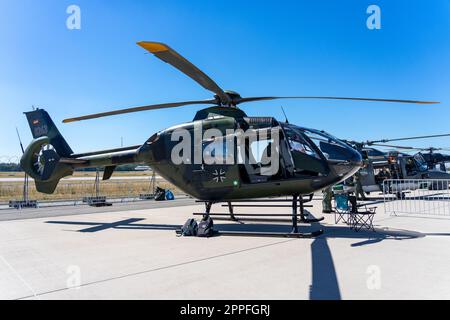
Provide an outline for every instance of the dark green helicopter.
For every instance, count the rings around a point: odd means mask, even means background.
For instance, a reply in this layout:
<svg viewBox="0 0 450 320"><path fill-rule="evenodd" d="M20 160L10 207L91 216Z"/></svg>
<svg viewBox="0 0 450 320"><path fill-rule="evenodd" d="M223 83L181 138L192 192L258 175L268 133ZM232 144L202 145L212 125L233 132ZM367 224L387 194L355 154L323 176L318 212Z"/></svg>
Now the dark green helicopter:
<svg viewBox="0 0 450 320"><path fill-rule="evenodd" d="M195 105L208 105L208 107L197 112L192 122L181 124L156 133L141 145L84 153L75 153L62 136L46 111L42 109L25 112L34 138L21 159L22 168L35 180L37 190L44 193L53 193L60 179L71 174L76 168L105 167L103 180L109 179L117 166L123 164L144 163L152 167L154 171L186 193L198 199L210 202L278 196L297 196L310 194L344 180L359 170L362 164L361 154L346 143L323 131L301 127L269 117L250 117L237 107L240 103L281 99L327 99L430 104L435 102L405 100L358 98L301 96L289 97L242 97L236 92L223 90L208 76L187 60L165 44L154 42L138 42L140 46L184 73L205 88L215 94L214 99L157 104L93 114L64 120L64 123L141 111ZM184 161L173 161L174 148ZM179 145L183 140L187 146L178 153ZM195 154L200 155L200 161L192 159ZM217 161L206 161L208 156Z"/></svg>
<svg viewBox="0 0 450 320"><path fill-rule="evenodd" d="M439 170L443 172L447 172L447 170L446 163L450 163L450 155L436 152L434 151L450 151L450 149L448 148L436 148L431 147L427 148L423 148L418 151L427 151L426 153L424 152L422 154L423 157L426 162L429 169L432 170L432 169Z"/></svg>

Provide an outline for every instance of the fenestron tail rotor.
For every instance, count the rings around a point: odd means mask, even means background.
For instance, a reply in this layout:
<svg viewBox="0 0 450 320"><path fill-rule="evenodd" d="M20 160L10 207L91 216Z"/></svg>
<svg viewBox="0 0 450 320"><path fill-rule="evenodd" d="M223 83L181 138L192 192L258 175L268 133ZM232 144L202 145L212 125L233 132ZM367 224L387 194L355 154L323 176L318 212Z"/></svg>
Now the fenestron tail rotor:
<svg viewBox="0 0 450 320"><path fill-rule="evenodd" d="M224 90L206 74L193 64L174 50L164 43L156 42L140 41L137 44L163 61L171 65L198 83L204 88L216 94L213 99L205 100L198 100L179 102L174 102L134 107L92 114L63 120L64 123L91 119L121 114L158 109L179 107L190 105L202 105L206 104L216 106L231 107L235 107L240 104L250 102L265 101L281 99L300 99L335 100L358 101L399 103L420 104L435 104L440 102L430 101L409 100L397 99L368 98L360 97L343 97L321 96L271 96L249 97L242 97L236 92Z"/></svg>

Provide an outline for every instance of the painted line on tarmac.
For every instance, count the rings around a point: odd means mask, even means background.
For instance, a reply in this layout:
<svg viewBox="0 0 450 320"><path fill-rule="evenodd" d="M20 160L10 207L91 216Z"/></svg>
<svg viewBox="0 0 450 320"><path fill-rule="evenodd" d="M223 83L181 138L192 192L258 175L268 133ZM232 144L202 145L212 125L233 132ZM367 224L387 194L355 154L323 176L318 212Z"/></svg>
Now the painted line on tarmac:
<svg viewBox="0 0 450 320"><path fill-rule="evenodd" d="M37 295L35 291L27 281L15 270L11 264L9 264L7 260L1 255L0 256L0 261L1 259L4 263L12 272L28 290L32 292L33 295L29 297L35 297L39 299L40 299Z"/></svg>
<svg viewBox="0 0 450 320"><path fill-rule="evenodd" d="M303 240L301 239L290 239L268 244L245 249L235 251L213 256L184 262L156 268L137 272L114 277L104 279L81 284L77 288L87 287L91 285L113 281L136 276L140 275L154 272L178 267L197 263L224 257L238 254L251 251L265 248L282 244L294 241ZM64 291L72 289L66 287L36 294L35 296L26 296L15 299L17 300L27 299L31 298Z"/></svg>

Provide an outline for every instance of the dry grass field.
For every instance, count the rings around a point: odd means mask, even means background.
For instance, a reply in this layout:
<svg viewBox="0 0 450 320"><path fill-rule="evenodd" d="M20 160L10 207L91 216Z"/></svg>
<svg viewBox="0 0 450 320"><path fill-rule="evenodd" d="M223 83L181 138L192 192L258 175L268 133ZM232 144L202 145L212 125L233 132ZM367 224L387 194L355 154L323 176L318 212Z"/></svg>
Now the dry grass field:
<svg viewBox="0 0 450 320"><path fill-rule="evenodd" d="M147 177L151 177L152 173L152 171L115 171L114 173L114 177L136 177L140 176ZM22 178L25 174L22 172L0 172L0 178ZM95 171L75 171L73 175L70 177L95 177L96 173Z"/></svg>
<svg viewBox="0 0 450 320"><path fill-rule="evenodd" d="M29 186L29 195L30 199L39 200L70 200L81 199L86 196L91 196L95 195L94 181L85 180L77 181L66 180L60 182L54 194L49 195L37 192L35 186L34 182L31 178ZM138 197L140 193L152 193L152 186L149 180L119 180L100 181L100 194L109 197ZM16 199L21 199L23 190L23 182L0 182L0 202ZM178 189L168 182L159 180L156 184L159 187L172 190L176 195L181 193ZM17 176L22 178L22 175Z"/></svg>

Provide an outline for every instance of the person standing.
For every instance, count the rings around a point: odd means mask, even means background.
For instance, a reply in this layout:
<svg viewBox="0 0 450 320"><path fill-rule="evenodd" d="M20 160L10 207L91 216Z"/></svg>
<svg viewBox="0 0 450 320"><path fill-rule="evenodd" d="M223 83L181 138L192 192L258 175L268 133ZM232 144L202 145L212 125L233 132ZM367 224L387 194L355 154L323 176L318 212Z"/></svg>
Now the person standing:
<svg viewBox="0 0 450 320"><path fill-rule="evenodd" d="M323 206L322 212L325 213L331 213L332 211L332 197L333 195L332 188L331 186L322 190L323 196L322 206Z"/></svg>
<svg viewBox="0 0 450 320"><path fill-rule="evenodd" d="M361 175L360 171L357 172L354 177L355 177L355 195L358 200L363 200L363 201L367 200L366 196L365 196L361 181Z"/></svg>

